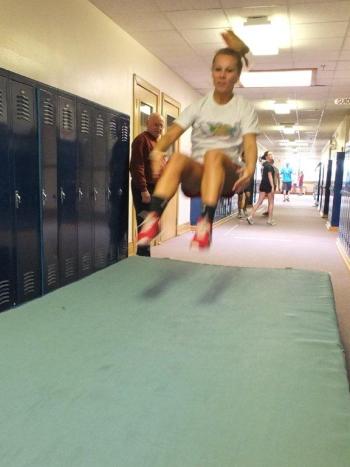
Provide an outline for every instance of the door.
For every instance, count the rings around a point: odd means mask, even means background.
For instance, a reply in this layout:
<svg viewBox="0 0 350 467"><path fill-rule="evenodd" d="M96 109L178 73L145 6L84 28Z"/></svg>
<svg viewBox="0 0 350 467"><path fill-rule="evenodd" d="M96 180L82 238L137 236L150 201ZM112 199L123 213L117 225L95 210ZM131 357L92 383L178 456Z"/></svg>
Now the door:
<svg viewBox="0 0 350 467"><path fill-rule="evenodd" d="M93 108L90 104L78 99L77 104L77 133L78 137L77 146L77 160L78 170L77 174L78 186L77 192L78 226L78 265L79 277L83 277L89 274L93 271L93 226L92 222L93 218L92 201L92 151L93 117Z"/></svg>
<svg viewBox="0 0 350 467"><path fill-rule="evenodd" d="M59 254L60 284L64 285L72 282L78 279L77 228L77 163L76 138L76 101L74 96L62 94L59 97L59 128L58 151L58 199L59 211L58 222L59 228L58 232Z"/></svg>
<svg viewBox="0 0 350 467"><path fill-rule="evenodd" d="M178 191L170 201L162 216L161 224L162 228L160 238L160 242L165 241L174 237L177 235L177 221L178 199ZM167 130L178 116L180 112L180 103L163 93L162 94L162 112L165 122L165 132ZM168 154L170 157L172 153L179 150L179 143L177 140L168 150Z"/></svg>
<svg viewBox="0 0 350 467"><path fill-rule="evenodd" d="M36 99L36 90L30 83L19 82L15 80L11 80L12 137L10 153L11 159L14 163L14 196L15 210L14 223L16 259L16 303L20 304L41 294L41 258L40 235L40 209L39 186L39 162Z"/></svg>
<svg viewBox="0 0 350 467"><path fill-rule="evenodd" d="M134 81L133 86L134 94L133 139L135 137L147 129L147 121L148 117L151 113L160 111L160 91L156 88L138 76L134 75ZM136 252L136 243L137 229L136 218L134 209L132 209L131 235L132 237L132 253Z"/></svg>
<svg viewBox="0 0 350 467"><path fill-rule="evenodd" d="M13 193L13 178L9 155L9 140L10 134L9 123L8 100L8 81L6 77L0 75L0 165L1 169L0 176L0 311L10 308L15 303L15 288L13 246L13 235L12 230L13 210L11 193Z"/></svg>
<svg viewBox="0 0 350 467"><path fill-rule="evenodd" d="M58 234L57 211L57 94L55 90L40 87L38 90L38 101L39 143L39 149L41 164L41 183L42 227L42 253L43 275L43 292L46 293L53 290L59 286L58 266Z"/></svg>

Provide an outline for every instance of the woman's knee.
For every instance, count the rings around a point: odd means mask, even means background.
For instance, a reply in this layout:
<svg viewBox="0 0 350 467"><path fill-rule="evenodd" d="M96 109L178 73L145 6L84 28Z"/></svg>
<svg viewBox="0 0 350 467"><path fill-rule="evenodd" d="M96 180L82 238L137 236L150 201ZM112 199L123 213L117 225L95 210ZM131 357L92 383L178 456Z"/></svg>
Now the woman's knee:
<svg viewBox="0 0 350 467"><path fill-rule="evenodd" d="M172 169L177 169L181 170L185 169L188 164L190 160L188 157L178 152L175 152L171 157L167 165L167 166L171 166Z"/></svg>

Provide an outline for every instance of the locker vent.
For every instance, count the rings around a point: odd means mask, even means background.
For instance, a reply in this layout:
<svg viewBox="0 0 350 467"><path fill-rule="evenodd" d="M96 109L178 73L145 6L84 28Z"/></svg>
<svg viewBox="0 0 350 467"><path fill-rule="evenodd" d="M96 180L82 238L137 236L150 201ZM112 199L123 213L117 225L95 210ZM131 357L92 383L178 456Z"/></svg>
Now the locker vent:
<svg viewBox="0 0 350 467"><path fill-rule="evenodd" d="M89 271L91 268L91 256L88 252L87 254L83 255L81 264L82 270L83 271Z"/></svg>
<svg viewBox="0 0 350 467"><path fill-rule="evenodd" d="M44 124L53 126L55 122L54 106L52 102L51 103L51 99L48 98L44 100L43 107L43 118Z"/></svg>
<svg viewBox="0 0 350 467"><path fill-rule="evenodd" d="M0 118L3 118L4 114L4 109L3 96L3 92L0 88Z"/></svg>
<svg viewBox="0 0 350 467"><path fill-rule="evenodd" d="M85 110L84 110L81 115L81 133L88 134L89 134L90 130L90 120L88 112Z"/></svg>
<svg viewBox="0 0 350 467"><path fill-rule="evenodd" d="M123 125L121 129L121 141L124 142L128 142L128 127L127 125Z"/></svg>
<svg viewBox="0 0 350 467"><path fill-rule="evenodd" d="M2 305L9 304L10 302L10 282L7 280L2 280L4 281L0 281L0 306Z"/></svg>
<svg viewBox="0 0 350 467"><path fill-rule="evenodd" d="M106 249L102 248L99 248L95 253L95 267L98 268L96 269L105 267L107 263L107 256Z"/></svg>
<svg viewBox="0 0 350 467"><path fill-rule="evenodd" d="M68 104L66 104L62 112L62 126L64 130L72 131L73 129L73 114L72 110Z"/></svg>
<svg viewBox="0 0 350 467"><path fill-rule="evenodd" d="M117 124L115 120L111 120L110 123L110 136L112 139L116 139L117 137Z"/></svg>
<svg viewBox="0 0 350 467"><path fill-rule="evenodd" d="M74 258L69 258L65 260L65 277L68 278L74 276L75 267L74 262Z"/></svg>
<svg viewBox="0 0 350 467"><path fill-rule="evenodd" d="M57 285L57 265L55 264L49 264L47 268L47 286L49 287L53 287Z"/></svg>
<svg viewBox="0 0 350 467"><path fill-rule="evenodd" d="M34 292L35 290L35 277L34 272L25 272L23 276L23 287L24 295L28 295Z"/></svg>
<svg viewBox="0 0 350 467"><path fill-rule="evenodd" d="M30 110L30 105L28 96L26 96L25 91L22 90L21 93L16 96L16 112L17 118L18 120L22 120L29 121L31 117Z"/></svg>
<svg viewBox="0 0 350 467"><path fill-rule="evenodd" d="M128 255L128 242L127 235L125 235L123 239L120 242L118 248L118 260L120 260L126 258Z"/></svg>
<svg viewBox="0 0 350 467"><path fill-rule="evenodd" d="M99 136L104 136L104 121L102 117L102 116L99 115L96 120L96 135Z"/></svg>

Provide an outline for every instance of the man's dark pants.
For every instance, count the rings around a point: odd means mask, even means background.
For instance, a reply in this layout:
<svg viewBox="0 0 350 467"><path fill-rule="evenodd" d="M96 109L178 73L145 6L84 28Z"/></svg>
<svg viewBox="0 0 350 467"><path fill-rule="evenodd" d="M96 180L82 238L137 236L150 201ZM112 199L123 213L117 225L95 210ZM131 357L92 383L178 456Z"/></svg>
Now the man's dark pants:
<svg viewBox="0 0 350 467"><path fill-rule="evenodd" d="M131 181L131 188L133 197L133 201L136 213L136 217L138 233L141 229L141 225L145 219L146 215L150 210L150 203L143 203L141 193L135 186ZM141 246L143 247L138 246L136 254L139 256L145 256L150 257L150 246ZM154 186L148 186L148 192L152 195L154 190Z"/></svg>

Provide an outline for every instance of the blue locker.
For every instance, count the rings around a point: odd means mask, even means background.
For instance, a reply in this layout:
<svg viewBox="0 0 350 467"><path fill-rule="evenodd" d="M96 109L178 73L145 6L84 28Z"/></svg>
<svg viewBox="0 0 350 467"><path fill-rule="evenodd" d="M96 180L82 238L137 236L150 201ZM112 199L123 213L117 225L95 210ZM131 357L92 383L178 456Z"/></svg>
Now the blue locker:
<svg viewBox="0 0 350 467"><path fill-rule="evenodd" d="M57 198L57 117L58 113L57 90L44 87L39 85L37 93L38 103L39 143L39 148L41 167L41 207L42 229L42 282L43 294L56 289L59 285L58 248L58 226L57 217L58 213Z"/></svg>
<svg viewBox="0 0 350 467"><path fill-rule="evenodd" d="M93 219L92 196L93 189L92 186L92 147L93 119L94 115L92 106L88 103L78 98L77 105L77 120L78 146L77 162L78 160L78 188L77 192L78 202L78 264L79 278L90 274L93 270L93 230L92 225Z"/></svg>
<svg viewBox="0 0 350 467"><path fill-rule="evenodd" d="M72 282L78 279L78 232L77 228L78 224L77 203L77 165L76 104L76 100L75 96L59 93L58 98L58 113L59 117L58 146L58 245L59 263L60 285L64 285Z"/></svg>
<svg viewBox="0 0 350 467"><path fill-rule="evenodd" d="M93 222L94 230L94 268L97 270L108 266L109 241L108 210L108 206L107 202L109 194L106 189L107 178L106 171L107 144L108 126L106 112L104 108L96 105L94 109L93 146L93 214L94 218Z"/></svg>
<svg viewBox="0 0 350 467"><path fill-rule="evenodd" d="M322 217L328 217L329 206L330 188L331 183L332 165L332 158L326 161L323 167L323 173L321 187L321 194L319 210Z"/></svg>
<svg viewBox="0 0 350 467"><path fill-rule="evenodd" d="M15 207L14 212L14 225L16 268L16 303L20 304L41 294L40 222L39 165L36 101L35 87L29 82L16 81L13 77L10 81L10 98L12 113L12 133L10 151L10 157L14 165L14 182L13 199Z"/></svg>
<svg viewBox="0 0 350 467"><path fill-rule="evenodd" d="M13 248L13 234L12 227L13 210L11 193L13 193L12 181L13 177L9 156L9 140L10 134L8 110L8 81L5 75L0 75L0 165L1 169L0 176L0 311L10 308L15 303L15 270Z"/></svg>
<svg viewBox="0 0 350 467"><path fill-rule="evenodd" d="M109 259L110 263L126 258L128 255L128 221L129 165L130 123L129 118L125 115L114 112L109 112L107 116L110 128L108 142L108 181L110 193L109 205L110 218L109 222L110 228L110 254Z"/></svg>
<svg viewBox="0 0 350 467"><path fill-rule="evenodd" d="M332 166L332 170L330 190L330 196L328 218L328 222L331 227L339 227L339 221L341 202L341 194L343 179L343 171L345 152L337 152L333 158Z"/></svg>

